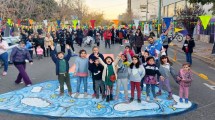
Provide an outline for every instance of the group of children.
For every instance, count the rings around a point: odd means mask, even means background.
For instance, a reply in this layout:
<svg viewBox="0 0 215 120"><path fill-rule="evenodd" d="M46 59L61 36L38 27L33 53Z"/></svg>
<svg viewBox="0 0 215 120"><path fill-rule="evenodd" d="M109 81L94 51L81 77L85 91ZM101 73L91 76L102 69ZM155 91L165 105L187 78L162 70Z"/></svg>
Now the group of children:
<svg viewBox="0 0 215 120"><path fill-rule="evenodd" d="M120 53L114 61L112 57L108 56L105 58L98 51L98 47L93 47L93 51L97 51L91 54L88 59L86 50L80 50L78 59L77 57L75 63L76 68L74 74L78 78L77 83L76 93L74 97L78 98L80 94L80 87L82 80L84 85L84 98L89 97L87 92L88 88L87 81L88 76L92 75L93 83L93 88L94 92L93 96L98 100L101 93L103 101L106 97L107 102L114 100L118 100L121 84L123 87L125 100L128 102L132 102L134 99L135 88L137 92L137 102L141 104L141 93L144 89L143 84L146 84L146 101L149 102L150 100L150 88L155 101L158 100L157 96L162 95L163 86L166 86L169 94L168 97L169 100L173 99L172 96L172 91L170 85L171 74L179 85L179 89L180 102L183 102L183 98L185 98L185 103L188 103L189 89L192 80L192 76L189 64L185 63L177 76L171 63L166 55L161 55L160 60L161 66L156 66L156 62L155 57L149 56L149 52L145 51L139 56L134 55L131 51L130 47L127 45L125 51ZM55 48L51 46L51 56L53 60L56 65L56 74L58 75L60 86L60 95L64 95L64 87L63 89L64 81L67 85L69 95L72 95L72 91L69 79L69 66L68 62L70 57L72 56L71 51L67 45L68 51L68 55L64 56L63 52L56 53ZM128 83L130 80L131 96L130 100L128 97ZM113 87L116 82L116 89L115 96L113 99ZM159 79L159 90L156 94L155 89L155 88ZM185 96L182 95L185 94Z"/></svg>

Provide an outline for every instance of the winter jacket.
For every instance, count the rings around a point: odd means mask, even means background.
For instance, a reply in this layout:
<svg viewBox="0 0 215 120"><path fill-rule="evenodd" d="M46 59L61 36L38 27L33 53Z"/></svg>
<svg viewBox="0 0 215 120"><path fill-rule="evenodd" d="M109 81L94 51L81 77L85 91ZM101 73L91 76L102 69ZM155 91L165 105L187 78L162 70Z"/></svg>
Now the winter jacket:
<svg viewBox="0 0 215 120"><path fill-rule="evenodd" d="M60 66L59 62L60 60L61 59L57 58L57 54L56 50L52 50L51 53L51 57L56 66L56 75L59 75L59 64ZM63 59L65 59L66 63L66 71L69 72L69 61L72 56L73 56L70 49L69 48L68 53Z"/></svg>
<svg viewBox="0 0 215 120"><path fill-rule="evenodd" d="M45 37L44 43L44 47L47 48L50 46L53 46L53 39L50 35L49 39L48 37Z"/></svg>
<svg viewBox="0 0 215 120"><path fill-rule="evenodd" d="M108 71L107 66L109 66L105 63L104 62L99 56L99 62L103 65L104 69L102 75L102 80L105 82L106 75L108 75ZM115 60L114 61L112 64L114 72L114 74L116 77L117 80L117 70L116 70L119 59L118 58Z"/></svg>
<svg viewBox="0 0 215 120"><path fill-rule="evenodd" d="M177 82L177 76L174 68L170 65L169 64L169 68L166 68L165 65L160 65L159 71L164 78L170 78L170 75L173 77L176 82Z"/></svg>
<svg viewBox="0 0 215 120"><path fill-rule="evenodd" d="M195 43L193 39L189 40L190 41L186 40L185 39L182 49L185 53L193 53L193 48L195 47Z"/></svg>
<svg viewBox="0 0 215 120"><path fill-rule="evenodd" d="M137 67L136 69L135 64L131 70L130 66L128 70L129 80L135 82L140 82L145 75L145 70L143 66L141 64L138 69Z"/></svg>
<svg viewBox="0 0 215 120"><path fill-rule="evenodd" d="M89 71L93 74L92 75L93 80L102 80L102 75L104 67L100 64L98 64L98 67L94 62L93 64L89 64L89 69L88 67Z"/></svg>
<svg viewBox="0 0 215 120"><path fill-rule="evenodd" d="M144 46L144 39L143 35L138 35L140 36L135 35L135 39L134 43L135 47L142 47L143 44Z"/></svg>
<svg viewBox="0 0 215 120"><path fill-rule="evenodd" d="M119 79L127 79L128 77L128 70L130 65L132 61L130 54L126 54L127 56L127 60L128 61L124 62L121 60L119 60L117 67L118 80Z"/></svg>
<svg viewBox="0 0 215 120"><path fill-rule="evenodd" d="M180 69L179 75L177 76L181 79L177 79L178 81L180 86L186 87L190 87L191 86L192 78L192 72L189 70L188 72L184 72L183 69ZM182 81L183 78L185 81Z"/></svg>
<svg viewBox="0 0 215 120"><path fill-rule="evenodd" d="M104 35L104 39L107 40L111 40L112 33L109 31L110 32L106 31L105 30L103 37Z"/></svg>
<svg viewBox="0 0 215 120"><path fill-rule="evenodd" d="M25 48L14 47L12 50L10 57L10 61L14 63L16 65L21 64L25 64L25 61L26 59L30 61L28 62L33 62L33 61L28 50Z"/></svg>

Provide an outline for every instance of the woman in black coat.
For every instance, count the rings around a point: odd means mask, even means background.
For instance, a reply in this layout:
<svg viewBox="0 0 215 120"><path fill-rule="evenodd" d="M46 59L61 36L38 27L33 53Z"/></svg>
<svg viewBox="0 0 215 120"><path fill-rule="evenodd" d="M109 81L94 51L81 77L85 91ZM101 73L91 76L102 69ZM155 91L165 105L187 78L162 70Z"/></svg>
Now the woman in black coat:
<svg viewBox="0 0 215 120"><path fill-rule="evenodd" d="M188 35L187 34L186 39L184 42L182 49L185 53L186 55L186 60L191 66L192 64L192 58L193 48L195 47L195 43L192 37L190 36L192 35Z"/></svg>
<svg viewBox="0 0 215 120"><path fill-rule="evenodd" d="M140 29L139 29L136 31L134 45L136 55L137 54L141 53L142 44L143 46L144 44L144 37Z"/></svg>

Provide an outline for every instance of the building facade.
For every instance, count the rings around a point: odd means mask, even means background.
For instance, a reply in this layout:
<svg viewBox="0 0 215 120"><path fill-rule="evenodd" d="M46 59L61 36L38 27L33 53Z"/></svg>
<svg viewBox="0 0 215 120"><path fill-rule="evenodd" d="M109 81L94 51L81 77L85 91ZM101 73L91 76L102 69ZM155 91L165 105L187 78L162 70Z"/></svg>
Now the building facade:
<svg viewBox="0 0 215 120"><path fill-rule="evenodd" d="M157 16L158 1L156 0L128 0L128 3L127 8L130 12L131 10L133 14L135 19L139 19L141 21L148 21L148 20L156 18Z"/></svg>
<svg viewBox="0 0 215 120"><path fill-rule="evenodd" d="M186 1L188 0L162 0L162 17L172 17L176 15L177 15L177 11L178 9L182 9L186 7L187 5L188 7L193 5L188 2ZM213 13L208 10L212 7L213 4L207 4L209 5L205 5L201 7L205 10L206 14L211 14Z"/></svg>

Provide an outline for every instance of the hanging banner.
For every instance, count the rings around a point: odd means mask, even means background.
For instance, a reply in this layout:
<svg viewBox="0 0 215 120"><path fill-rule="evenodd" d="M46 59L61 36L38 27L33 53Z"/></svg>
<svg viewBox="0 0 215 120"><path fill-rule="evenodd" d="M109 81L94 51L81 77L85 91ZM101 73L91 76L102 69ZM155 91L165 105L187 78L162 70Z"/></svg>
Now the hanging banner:
<svg viewBox="0 0 215 120"><path fill-rule="evenodd" d="M175 28L174 31L175 33L183 30L184 29L179 28Z"/></svg>
<svg viewBox="0 0 215 120"><path fill-rule="evenodd" d="M171 17L167 17L163 18L163 19L166 26L166 29L168 29L171 23L171 21L174 19Z"/></svg>
<svg viewBox="0 0 215 120"><path fill-rule="evenodd" d="M73 25L74 29L76 29L78 22L78 20L72 20Z"/></svg>
<svg viewBox="0 0 215 120"><path fill-rule="evenodd" d="M57 24L59 28L60 27L61 21L62 20L57 20Z"/></svg>
<svg viewBox="0 0 215 120"><path fill-rule="evenodd" d="M145 24L144 27L144 33L145 35L149 35L149 24Z"/></svg>
<svg viewBox="0 0 215 120"><path fill-rule="evenodd" d="M32 25L33 25L33 20L31 19L29 19L29 24Z"/></svg>
<svg viewBox="0 0 215 120"><path fill-rule="evenodd" d="M91 25L94 30L94 28L96 20L90 20Z"/></svg>
<svg viewBox="0 0 215 120"><path fill-rule="evenodd" d="M119 20L113 20L115 26L117 29L119 22Z"/></svg>
<svg viewBox="0 0 215 120"><path fill-rule="evenodd" d="M208 15L203 15L205 16L199 16L200 19L204 28L205 29L206 29L210 20L212 16Z"/></svg>
<svg viewBox="0 0 215 120"><path fill-rule="evenodd" d="M43 22L45 25L46 27L48 25L48 21L47 20L43 20Z"/></svg>
<svg viewBox="0 0 215 120"><path fill-rule="evenodd" d="M21 19L18 19L17 22L18 26L22 25L21 24Z"/></svg>
<svg viewBox="0 0 215 120"><path fill-rule="evenodd" d="M134 22L136 29L138 28L139 24L139 20L136 20L135 18Z"/></svg>
<svg viewBox="0 0 215 120"><path fill-rule="evenodd" d="M10 26L12 26L12 20L11 19L7 19L7 24Z"/></svg>

